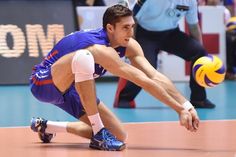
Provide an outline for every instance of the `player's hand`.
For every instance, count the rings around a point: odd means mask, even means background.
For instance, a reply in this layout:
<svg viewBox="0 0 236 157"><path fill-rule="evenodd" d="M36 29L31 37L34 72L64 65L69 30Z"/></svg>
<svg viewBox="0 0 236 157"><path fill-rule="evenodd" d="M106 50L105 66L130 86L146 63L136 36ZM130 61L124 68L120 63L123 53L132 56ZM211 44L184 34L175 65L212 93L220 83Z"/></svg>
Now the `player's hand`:
<svg viewBox="0 0 236 157"><path fill-rule="evenodd" d="M182 110L179 114L179 118L180 124L186 128L187 130L192 131L196 131L196 129L194 127L193 123L193 119L192 115L189 111L185 110ZM194 113L193 110L192 113Z"/></svg>
<svg viewBox="0 0 236 157"><path fill-rule="evenodd" d="M188 111L191 113L192 117L192 121L194 129L194 131L197 131L198 130L200 121L196 110L193 108Z"/></svg>

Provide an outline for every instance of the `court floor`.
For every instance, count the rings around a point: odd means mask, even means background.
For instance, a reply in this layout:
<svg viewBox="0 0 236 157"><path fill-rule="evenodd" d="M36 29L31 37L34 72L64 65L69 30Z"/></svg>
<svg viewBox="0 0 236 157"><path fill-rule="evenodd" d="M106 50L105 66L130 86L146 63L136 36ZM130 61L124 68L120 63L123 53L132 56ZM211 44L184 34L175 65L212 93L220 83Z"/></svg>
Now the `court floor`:
<svg viewBox="0 0 236 157"><path fill-rule="evenodd" d="M97 94L107 105L121 120L124 124L129 135L127 143L127 149L120 152L107 152L88 149L89 140L68 134L58 134L51 144L41 144L36 133L32 132L29 127L30 117L37 116L52 120L67 121L74 121L75 119L61 110L49 104L45 104L37 101L31 94L28 86L0 86L0 152L0 156L6 156L10 157L21 156L56 156L60 157L75 156L85 156L134 157L148 156L159 157L184 156L198 157L202 156L207 157L236 157L236 81L227 81L212 89L207 89L208 98L218 106L214 109L197 109L201 120L200 127L198 133L190 133L178 124L178 115L168 107L153 98L146 93L142 91L137 98L137 109L117 109L112 107L116 84L112 82L106 83L97 83ZM189 97L189 92L188 83L175 83L178 89L187 97Z"/></svg>
<svg viewBox="0 0 236 157"><path fill-rule="evenodd" d="M68 157L66 156L75 157L119 157L142 157L146 156L159 157L163 156L164 157L190 157L236 157L236 138L235 134L236 130L236 121L205 121L201 123L201 127L198 132L194 133L187 132L186 130L179 126L177 122L159 122L143 123L129 123L125 124L125 127L128 132L129 136L127 143L127 149L120 152L108 152L96 150L92 150L88 148L89 140L68 134L57 134L52 143L48 144L44 144L40 143L36 133L31 132L29 127L19 128L1 128L0 131L1 136L0 147L1 156L14 157L18 156L31 157L50 157L54 156L59 157Z"/></svg>

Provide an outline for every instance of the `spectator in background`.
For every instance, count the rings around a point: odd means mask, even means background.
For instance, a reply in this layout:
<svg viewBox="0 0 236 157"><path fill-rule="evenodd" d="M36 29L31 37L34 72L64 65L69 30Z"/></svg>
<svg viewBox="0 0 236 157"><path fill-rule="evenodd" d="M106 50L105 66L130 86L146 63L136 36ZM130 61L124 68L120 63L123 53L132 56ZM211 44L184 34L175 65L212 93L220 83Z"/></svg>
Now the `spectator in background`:
<svg viewBox="0 0 236 157"><path fill-rule="evenodd" d="M224 19L226 27L226 52L227 68L227 72L225 78L229 80L236 80L236 75L234 69L234 68L236 65L236 44L236 21L235 17L231 18L231 14L229 9L225 7L224 14ZM220 0L205 0L205 5L212 6L222 6L222 1ZM228 5L229 3L231 1L227 1ZM232 3L232 2L230 3L231 5Z"/></svg>
<svg viewBox="0 0 236 157"><path fill-rule="evenodd" d="M234 68L236 65L236 17L231 18L231 14L229 9L225 7L225 12L224 10L225 15L226 33L226 53L227 67L227 71L226 76L225 78L229 80L236 80L236 73L234 69ZM206 5L213 6L218 6L222 5L221 0L206 0ZM231 4L231 6L233 2L229 3L231 1L227 1L227 4Z"/></svg>
<svg viewBox="0 0 236 157"><path fill-rule="evenodd" d="M235 69L236 65L236 17L233 17L227 22L226 27L226 50L227 64L227 68L226 79L231 80L236 80L236 73Z"/></svg>
<svg viewBox="0 0 236 157"><path fill-rule="evenodd" d="M198 6L202 6L206 5L206 0L198 0L197 3L198 1Z"/></svg>
<svg viewBox="0 0 236 157"><path fill-rule="evenodd" d="M76 7L77 6L106 6L105 2L103 1L105 0L75 0Z"/></svg>
<svg viewBox="0 0 236 157"><path fill-rule="evenodd" d="M75 5L76 7L89 6L106 6L105 2L103 1L105 0L75 0ZM81 28L81 26L80 26L83 20L81 18L78 12L77 14L77 18L78 30L82 29Z"/></svg>
<svg viewBox="0 0 236 157"><path fill-rule="evenodd" d="M236 15L235 14L235 9L234 11L235 7L234 9L235 6L234 2L235 4L234 0L223 0L223 5L227 8L228 8L232 16Z"/></svg>
<svg viewBox="0 0 236 157"><path fill-rule="evenodd" d="M204 0L206 1L205 5L210 6L223 6L221 2L223 1L219 0ZM225 7L224 13L224 17L225 25L226 23L230 18L231 17L231 13L229 9Z"/></svg>

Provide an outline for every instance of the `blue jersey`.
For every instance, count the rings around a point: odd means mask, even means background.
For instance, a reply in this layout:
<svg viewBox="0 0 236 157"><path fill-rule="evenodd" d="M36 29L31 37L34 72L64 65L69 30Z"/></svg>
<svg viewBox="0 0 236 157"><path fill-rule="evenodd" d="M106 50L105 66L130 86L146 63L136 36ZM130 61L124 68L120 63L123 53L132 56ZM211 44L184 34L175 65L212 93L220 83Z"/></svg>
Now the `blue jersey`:
<svg viewBox="0 0 236 157"><path fill-rule="evenodd" d="M32 74L30 78L30 85L32 94L40 101L49 103L54 104L62 109L76 118L78 118L85 114L85 112L79 96L73 83L65 93L61 93L55 86L52 80L51 70L51 66L60 58L67 54L74 52L80 49L84 49L95 44L103 45L108 46L110 45L107 35L106 31L103 29L95 29L97 30L82 31L78 31L70 34L65 37L54 46L54 47L48 54L40 64L34 66ZM94 78L104 75L106 71L101 65L95 63L95 67ZM116 50L119 56L122 57L125 55L125 47L117 47ZM100 101L97 97L97 105Z"/></svg>
<svg viewBox="0 0 236 157"><path fill-rule="evenodd" d="M110 45L107 35L106 31L103 29L98 29L94 30L85 30L74 32L70 34L65 37L54 46L54 47L48 54L42 62L34 67L34 70L41 69L46 69L50 68L53 63L54 63L60 58L65 55L76 51L80 49L84 49L95 44L103 45L108 46ZM95 71L94 76L95 78L103 75L107 72L106 71L101 65L95 63ZM116 50L121 58L125 55L125 47L120 47L116 48Z"/></svg>

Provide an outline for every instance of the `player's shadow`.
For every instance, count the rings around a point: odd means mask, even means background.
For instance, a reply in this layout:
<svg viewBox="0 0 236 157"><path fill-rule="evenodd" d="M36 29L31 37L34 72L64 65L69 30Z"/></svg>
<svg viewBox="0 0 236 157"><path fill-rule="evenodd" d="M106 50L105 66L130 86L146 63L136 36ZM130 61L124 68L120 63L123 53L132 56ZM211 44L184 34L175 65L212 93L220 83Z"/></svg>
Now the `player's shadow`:
<svg viewBox="0 0 236 157"><path fill-rule="evenodd" d="M190 148L180 148L168 147L170 148L166 147L155 147L139 146L128 146L128 148L126 149L133 150L144 150L148 151L146 150L151 151L155 150L162 151L188 151L203 152L220 152L218 153L223 152L234 152L234 150L229 150L231 149L227 150L215 149L216 150L212 149L206 149Z"/></svg>
<svg viewBox="0 0 236 157"><path fill-rule="evenodd" d="M143 109L141 110L145 109L150 110L156 109L154 110L170 110L170 107L164 106L137 106L136 109Z"/></svg>
<svg viewBox="0 0 236 157"><path fill-rule="evenodd" d="M212 149L208 150L208 149L188 148L183 148L165 147L157 147L139 146L135 145L137 146L128 145L126 149L127 150L134 150L141 151L139 150L148 151L185 151L203 152L234 152L234 150L230 150ZM37 148L41 148L53 150L60 150L64 149L68 150L94 150L90 148L89 147L89 143L62 143L54 142L46 144L43 144L39 142L38 142L33 145L32 147L32 145L29 147Z"/></svg>
<svg viewBox="0 0 236 157"><path fill-rule="evenodd" d="M42 143L39 142L35 143L36 144L32 146L30 146L36 148L36 147L40 148L51 149L65 149L80 150L86 150L90 149L89 147L89 143L63 143L53 142L46 144L48 143Z"/></svg>
<svg viewBox="0 0 236 157"><path fill-rule="evenodd" d="M171 108L167 106L137 106L134 108L127 108L129 107L125 108L127 107L119 108L117 109L134 109L149 110L171 110Z"/></svg>

